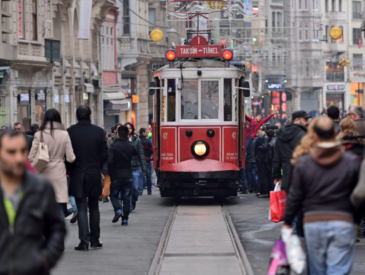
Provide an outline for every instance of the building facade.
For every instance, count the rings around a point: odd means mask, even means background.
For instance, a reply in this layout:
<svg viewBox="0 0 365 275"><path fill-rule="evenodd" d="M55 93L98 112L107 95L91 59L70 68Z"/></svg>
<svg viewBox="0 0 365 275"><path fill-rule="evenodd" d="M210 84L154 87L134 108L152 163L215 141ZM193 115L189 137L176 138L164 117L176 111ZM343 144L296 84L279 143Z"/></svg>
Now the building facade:
<svg viewBox="0 0 365 275"><path fill-rule="evenodd" d="M80 13L84 12L79 0L44 1L36 0L12 0L10 1L1 1L3 21L2 28L2 42L0 51L9 50L9 54L0 56L0 69L5 68L0 89L1 104L5 104L6 108L2 108L0 113L2 126L12 126L14 122L21 121L28 130L32 123L40 124L47 109L54 108L59 109L64 124L67 127L76 122L75 109L80 105L85 104L91 107L92 113L92 122L98 125L102 125L102 95L100 91L101 76L99 39L101 26L108 11L113 5L115 1L93 0L91 13L90 36L88 40L82 40L78 39Z"/></svg>

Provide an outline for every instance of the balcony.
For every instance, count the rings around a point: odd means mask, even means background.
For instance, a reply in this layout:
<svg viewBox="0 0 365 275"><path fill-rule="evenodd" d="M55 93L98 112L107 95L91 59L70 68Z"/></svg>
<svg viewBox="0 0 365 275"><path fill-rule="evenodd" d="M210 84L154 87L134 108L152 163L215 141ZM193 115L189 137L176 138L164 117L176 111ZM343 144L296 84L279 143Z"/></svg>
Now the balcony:
<svg viewBox="0 0 365 275"><path fill-rule="evenodd" d="M270 5L272 6L279 7L283 7L283 4L284 0L271 0L271 1Z"/></svg>
<svg viewBox="0 0 365 275"><path fill-rule="evenodd" d="M331 52L337 52L341 53L346 52L346 44L342 42L341 44L339 41L335 41L335 42L328 43L329 49L330 47Z"/></svg>
<svg viewBox="0 0 365 275"><path fill-rule="evenodd" d="M329 19L331 21L346 21L346 13L344 12L340 12L334 11L336 12L326 12L325 17Z"/></svg>

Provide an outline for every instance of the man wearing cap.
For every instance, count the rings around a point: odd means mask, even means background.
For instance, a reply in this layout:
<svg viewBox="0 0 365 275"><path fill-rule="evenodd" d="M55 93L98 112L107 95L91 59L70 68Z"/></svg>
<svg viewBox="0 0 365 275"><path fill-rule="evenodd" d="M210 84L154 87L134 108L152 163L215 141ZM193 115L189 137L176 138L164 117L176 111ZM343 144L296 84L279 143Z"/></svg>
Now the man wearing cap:
<svg viewBox="0 0 365 275"><path fill-rule="evenodd" d="M282 180L281 189L288 192L291 177L292 167L290 161L292 159L292 155L295 148L299 143L301 139L306 133L307 127L309 123L308 119L312 117L305 112L304 110L295 111L292 115L292 123L280 129L277 134L277 139L274 150L273 168L274 170L274 183L276 184Z"/></svg>

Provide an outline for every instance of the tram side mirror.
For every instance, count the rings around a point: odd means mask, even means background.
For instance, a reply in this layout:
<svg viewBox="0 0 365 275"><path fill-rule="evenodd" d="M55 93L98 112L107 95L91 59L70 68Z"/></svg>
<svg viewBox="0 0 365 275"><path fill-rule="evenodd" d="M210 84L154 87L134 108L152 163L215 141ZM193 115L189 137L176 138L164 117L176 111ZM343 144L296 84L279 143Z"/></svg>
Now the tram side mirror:
<svg viewBox="0 0 365 275"><path fill-rule="evenodd" d="M155 94L156 83L154 82L150 82L149 89L149 95L152 96Z"/></svg>
<svg viewBox="0 0 365 275"><path fill-rule="evenodd" d="M250 83L248 81L244 81L243 84L242 88L243 90L244 97L250 97Z"/></svg>

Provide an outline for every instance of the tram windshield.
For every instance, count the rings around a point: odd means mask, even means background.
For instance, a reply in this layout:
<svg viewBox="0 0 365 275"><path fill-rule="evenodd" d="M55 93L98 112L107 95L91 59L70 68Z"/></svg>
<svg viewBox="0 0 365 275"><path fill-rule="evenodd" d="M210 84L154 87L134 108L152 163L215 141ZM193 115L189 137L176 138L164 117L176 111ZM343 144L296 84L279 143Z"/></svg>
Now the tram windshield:
<svg viewBox="0 0 365 275"><path fill-rule="evenodd" d="M201 118L204 119L218 119L219 109L219 82L217 81L201 81L201 100L202 104L201 109Z"/></svg>
<svg viewBox="0 0 365 275"><path fill-rule="evenodd" d="M184 82L181 93L181 118L184 119L198 119L198 109L199 105L198 98L198 82L199 81L196 80L192 81L184 81Z"/></svg>

